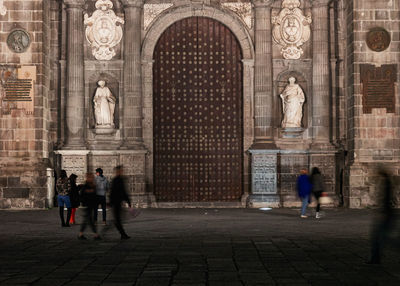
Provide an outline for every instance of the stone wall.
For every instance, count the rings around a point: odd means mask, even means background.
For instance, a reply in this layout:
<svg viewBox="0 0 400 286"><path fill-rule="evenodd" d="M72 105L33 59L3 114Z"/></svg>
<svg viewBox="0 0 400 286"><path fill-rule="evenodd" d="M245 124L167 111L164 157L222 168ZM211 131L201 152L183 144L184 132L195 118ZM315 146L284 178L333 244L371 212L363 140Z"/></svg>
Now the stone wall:
<svg viewBox="0 0 400 286"><path fill-rule="evenodd" d="M49 59L49 0L15 1L6 1L3 2L7 10L6 14L0 17L0 36L1 40L0 47L1 92L0 137L0 208L18 207L41 208L45 207L46 187L46 167L48 167L49 141L49 105L48 101L50 68ZM32 79L32 91L29 95L32 101L23 101L7 100L12 97L6 91L8 84L15 91L15 84L9 82L18 79ZM11 47L7 45L8 37L11 32L18 29L26 32L29 37L23 36L20 31L15 38L9 40Z"/></svg>
<svg viewBox="0 0 400 286"><path fill-rule="evenodd" d="M399 48L400 38L400 0L364 1L359 1L355 0L346 2L347 24L347 67L348 129L348 141L347 146L349 153L346 171L345 205L352 207L362 207L376 204L377 181L375 177L377 166L383 165L391 168L394 175L399 175L400 158L399 91L397 87L399 82L399 70L400 52ZM371 89L366 82L369 75L363 71L367 67L375 73L374 80L380 78L380 70L388 64L394 64L394 91L388 93L390 103L382 101L388 96L383 96L379 93L382 87L372 89L372 97L367 98L365 92ZM384 51L374 51L366 43L368 32L377 27L383 28L389 33L391 40L390 44Z"/></svg>

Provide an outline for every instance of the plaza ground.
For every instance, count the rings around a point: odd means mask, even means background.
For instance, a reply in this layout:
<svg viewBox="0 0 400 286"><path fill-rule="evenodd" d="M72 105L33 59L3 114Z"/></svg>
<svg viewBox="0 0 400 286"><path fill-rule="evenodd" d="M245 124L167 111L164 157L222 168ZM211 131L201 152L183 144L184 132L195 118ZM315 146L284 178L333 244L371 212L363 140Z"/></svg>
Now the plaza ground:
<svg viewBox="0 0 400 286"><path fill-rule="evenodd" d="M26 211L0 211L0 285L155 285L297 285L400 285L400 251L392 244L386 245L382 265L369 265L365 263L369 256L369 237L375 210L328 209L320 221L314 218L300 219L298 209L274 209L270 211L262 211L255 209L144 209L139 217L133 219L126 216L125 227L131 239L123 242L114 227L105 233L101 241L94 241L88 228L88 241L77 241L79 225L68 228L61 228L57 209Z"/></svg>

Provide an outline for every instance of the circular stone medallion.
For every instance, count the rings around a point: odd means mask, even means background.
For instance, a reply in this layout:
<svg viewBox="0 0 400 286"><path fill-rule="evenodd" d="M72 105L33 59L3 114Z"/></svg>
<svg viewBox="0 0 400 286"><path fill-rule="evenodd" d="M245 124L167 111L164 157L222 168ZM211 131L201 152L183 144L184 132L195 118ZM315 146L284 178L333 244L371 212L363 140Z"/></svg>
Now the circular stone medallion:
<svg viewBox="0 0 400 286"><path fill-rule="evenodd" d="M390 44L391 40L390 35L384 28L378 27L370 30L367 34L367 36L366 40L368 47L372 50L376 52L380 52L386 50Z"/></svg>
<svg viewBox="0 0 400 286"><path fill-rule="evenodd" d="M28 33L24 30L20 29L15 29L17 30L14 30L8 35L7 40L7 44L10 49L16 53L22 53L26 51L30 44L30 38Z"/></svg>

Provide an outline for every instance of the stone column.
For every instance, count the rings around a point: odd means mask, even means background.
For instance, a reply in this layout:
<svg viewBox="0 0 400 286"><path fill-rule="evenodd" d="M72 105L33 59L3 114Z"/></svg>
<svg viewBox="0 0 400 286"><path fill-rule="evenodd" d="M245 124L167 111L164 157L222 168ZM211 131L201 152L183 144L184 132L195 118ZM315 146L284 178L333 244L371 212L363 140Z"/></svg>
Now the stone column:
<svg viewBox="0 0 400 286"><path fill-rule="evenodd" d="M85 104L84 97L84 27L83 10L84 0L63 0L66 5L67 27L67 38L66 65L67 74L66 91L66 120L67 134L66 143L67 147L76 148L80 148L84 147L84 120L84 108Z"/></svg>
<svg viewBox="0 0 400 286"><path fill-rule="evenodd" d="M254 83L255 92L254 114L255 124L254 128L255 144L272 143L273 139L273 128L272 124L273 112L273 92L272 69L272 42L271 19L271 3L274 1L266 0L259 0L254 2L255 8L255 68L255 85Z"/></svg>
<svg viewBox="0 0 400 286"><path fill-rule="evenodd" d="M325 144L329 143L330 129L329 123L330 109L329 99L330 93L330 75L329 44L329 17L328 13L330 0L314 0L312 9L313 25L313 95L312 108L313 142L316 144Z"/></svg>
<svg viewBox="0 0 400 286"><path fill-rule="evenodd" d="M141 88L142 84L141 77L141 29L143 6L143 0L123 0L125 16L124 35L124 80L123 84L124 88L123 109L123 129L124 147L131 148L141 147L143 145L142 126L142 93Z"/></svg>

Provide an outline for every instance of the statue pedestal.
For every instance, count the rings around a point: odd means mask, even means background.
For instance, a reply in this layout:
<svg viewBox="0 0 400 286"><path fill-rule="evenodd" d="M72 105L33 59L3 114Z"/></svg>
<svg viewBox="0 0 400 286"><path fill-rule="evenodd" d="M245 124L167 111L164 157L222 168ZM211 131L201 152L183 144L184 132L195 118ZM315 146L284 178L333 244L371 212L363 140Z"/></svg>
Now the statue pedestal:
<svg viewBox="0 0 400 286"><path fill-rule="evenodd" d="M94 128L94 133L99 135L106 134L111 134L116 132L116 128L115 130L114 125L109 125L111 126L96 126L95 130Z"/></svg>
<svg viewBox="0 0 400 286"><path fill-rule="evenodd" d="M282 135L282 138L298 138L302 137L302 135L305 129L300 127L286 127L288 128L283 128L280 130Z"/></svg>

